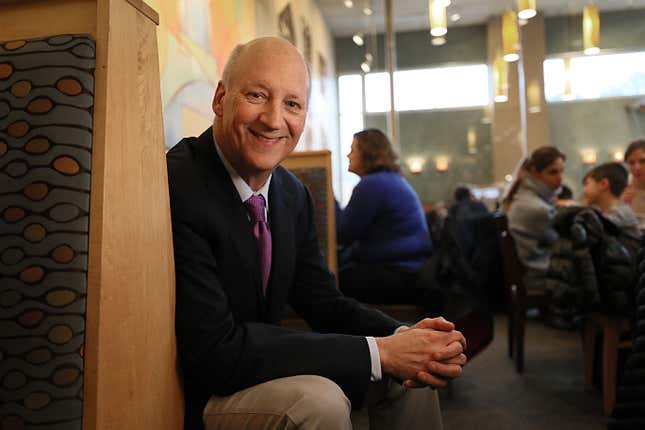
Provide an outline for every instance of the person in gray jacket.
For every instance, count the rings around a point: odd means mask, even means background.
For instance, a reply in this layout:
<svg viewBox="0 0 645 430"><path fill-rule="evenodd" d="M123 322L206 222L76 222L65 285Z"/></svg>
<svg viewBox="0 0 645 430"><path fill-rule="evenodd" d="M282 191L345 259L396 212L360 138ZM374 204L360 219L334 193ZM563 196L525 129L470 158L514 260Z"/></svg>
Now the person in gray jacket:
<svg viewBox="0 0 645 430"><path fill-rule="evenodd" d="M515 241L519 258L526 268L526 278L543 277L549 267L552 245L559 236L553 227L553 221L556 212L554 201L562 183L566 156L555 147L545 146L537 149L533 152L524 166L525 171L512 187L507 198L510 203L508 213L509 229Z"/></svg>

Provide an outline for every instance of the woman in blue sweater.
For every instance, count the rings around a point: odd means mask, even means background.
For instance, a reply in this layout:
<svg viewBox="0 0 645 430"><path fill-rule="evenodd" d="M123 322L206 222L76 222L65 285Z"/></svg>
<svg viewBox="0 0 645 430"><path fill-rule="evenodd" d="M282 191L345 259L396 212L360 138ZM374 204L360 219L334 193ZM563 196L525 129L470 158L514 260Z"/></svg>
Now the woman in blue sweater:
<svg viewBox="0 0 645 430"><path fill-rule="evenodd" d="M369 303L404 303L416 300L415 286L416 274L432 253L432 245L421 203L415 192L401 174L396 161L397 157L387 137L378 129L368 129L355 134L349 155L349 170L362 178L354 189L348 205L343 211L336 203L337 240L346 250L340 260L339 285L344 294Z"/></svg>

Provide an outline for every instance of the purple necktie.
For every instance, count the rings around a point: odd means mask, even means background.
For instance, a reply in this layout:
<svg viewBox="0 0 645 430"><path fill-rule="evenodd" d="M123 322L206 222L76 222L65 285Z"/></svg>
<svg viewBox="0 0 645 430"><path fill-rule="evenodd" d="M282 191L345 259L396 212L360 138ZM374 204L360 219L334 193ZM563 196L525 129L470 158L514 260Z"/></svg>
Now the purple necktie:
<svg viewBox="0 0 645 430"><path fill-rule="evenodd" d="M252 195L245 203L253 228L253 233L257 241L258 252L260 267L263 293L266 295L266 290L268 283L271 268L272 250L272 246L271 235L266 222L265 209L265 198L261 195Z"/></svg>

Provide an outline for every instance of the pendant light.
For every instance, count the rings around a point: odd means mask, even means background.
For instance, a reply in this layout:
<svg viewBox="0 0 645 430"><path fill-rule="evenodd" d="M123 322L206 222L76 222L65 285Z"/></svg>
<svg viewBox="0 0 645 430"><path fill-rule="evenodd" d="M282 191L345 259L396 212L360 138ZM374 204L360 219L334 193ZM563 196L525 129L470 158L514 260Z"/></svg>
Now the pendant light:
<svg viewBox="0 0 645 430"><path fill-rule="evenodd" d="M446 11L445 7L441 5L441 3L435 0L429 0L429 15L430 29L431 35L437 37L444 36L447 32L447 24Z"/></svg>
<svg viewBox="0 0 645 430"><path fill-rule="evenodd" d="M517 15L519 19L527 20L534 17L537 13L536 6L536 0L517 0L518 7L518 11Z"/></svg>
<svg viewBox="0 0 645 430"><path fill-rule="evenodd" d="M519 60L519 33L517 23L517 17L514 11L506 11L502 17L502 37L503 57L506 62L514 62Z"/></svg>
<svg viewBox="0 0 645 430"><path fill-rule="evenodd" d="M599 45L599 27L600 23L598 6L594 5L586 5L583 10L583 39L584 53L587 55L593 55L598 54L600 50Z"/></svg>

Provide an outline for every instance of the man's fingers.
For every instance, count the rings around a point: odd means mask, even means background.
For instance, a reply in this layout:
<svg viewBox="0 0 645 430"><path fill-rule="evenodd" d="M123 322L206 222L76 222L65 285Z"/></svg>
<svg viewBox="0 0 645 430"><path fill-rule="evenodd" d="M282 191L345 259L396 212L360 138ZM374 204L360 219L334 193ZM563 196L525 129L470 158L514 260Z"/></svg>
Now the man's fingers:
<svg viewBox="0 0 645 430"><path fill-rule="evenodd" d="M446 386L448 382L447 380L437 375L435 375L425 372L418 372L416 376L418 382L427 385L437 388L441 388Z"/></svg>
<svg viewBox="0 0 645 430"><path fill-rule="evenodd" d="M443 361L442 362L446 364L456 364L462 366L463 366L467 363L467 358L465 354L461 353L461 354Z"/></svg>
<svg viewBox="0 0 645 430"><path fill-rule="evenodd" d="M456 341L449 344L445 347L440 350L433 353L431 359L435 361L443 361L455 357L463 352L463 347L461 343Z"/></svg>
<svg viewBox="0 0 645 430"><path fill-rule="evenodd" d="M450 331L454 330L454 324L448 321L442 317L438 317L436 318L425 318L416 323L412 328L432 329L440 331Z"/></svg>
<svg viewBox="0 0 645 430"><path fill-rule="evenodd" d="M455 378L461 376L462 372L462 366L457 364L448 364L440 362L432 361L428 365L428 372L433 374L447 378Z"/></svg>
<svg viewBox="0 0 645 430"><path fill-rule="evenodd" d="M466 350L467 346L466 340L462 333L458 331L455 330L450 333L450 342L457 342L461 343L463 351L464 350Z"/></svg>

